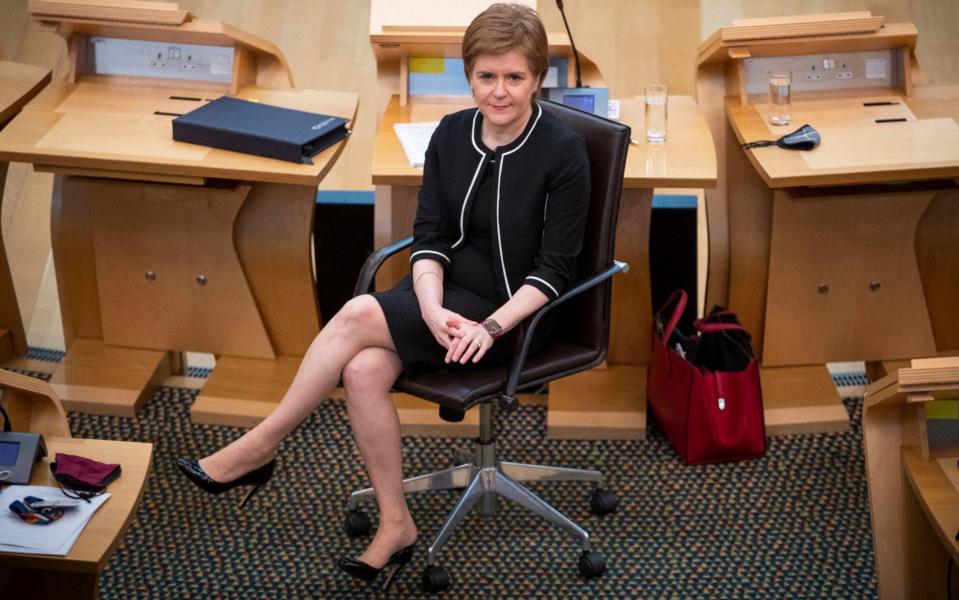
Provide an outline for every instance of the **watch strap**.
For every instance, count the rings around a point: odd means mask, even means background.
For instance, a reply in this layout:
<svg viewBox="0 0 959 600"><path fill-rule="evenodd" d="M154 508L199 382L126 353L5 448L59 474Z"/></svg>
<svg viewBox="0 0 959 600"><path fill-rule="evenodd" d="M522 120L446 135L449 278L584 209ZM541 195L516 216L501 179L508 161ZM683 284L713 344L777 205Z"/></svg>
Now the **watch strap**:
<svg viewBox="0 0 959 600"><path fill-rule="evenodd" d="M495 340L502 336L504 332L501 326L492 318L488 318L481 322L481 324L490 336Z"/></svg>

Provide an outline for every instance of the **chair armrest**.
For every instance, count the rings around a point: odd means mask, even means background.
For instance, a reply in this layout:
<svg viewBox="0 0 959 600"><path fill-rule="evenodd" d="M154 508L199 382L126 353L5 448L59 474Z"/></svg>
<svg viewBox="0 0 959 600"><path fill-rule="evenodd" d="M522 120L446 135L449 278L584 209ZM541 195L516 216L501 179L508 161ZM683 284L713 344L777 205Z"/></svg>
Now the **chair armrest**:
<svg viewBox="0 0 959 600"><path fill-rule="evenodd" d="M630 266L624 262L614 260L613 265L602 272L588 279L579 282L555 299L544 306L524 321L517 343L517 348L511 364L506 386L499 399L499 408L506 410L514 410L518 405L516 398L516 390L518 386L519 378L526 361L535 330L545 314L557 306L609 279L614 275L623 272L628 272Z"/></svg>
<svg viewBox="0 0 959 600"><path fill-rule="evenodd" d="M354 297L371 292L372 291L374 276L386 259L411 245L413 241L413 237L409 236L379 249L370 255L365 262L360 272L354 292Z"/></svg>

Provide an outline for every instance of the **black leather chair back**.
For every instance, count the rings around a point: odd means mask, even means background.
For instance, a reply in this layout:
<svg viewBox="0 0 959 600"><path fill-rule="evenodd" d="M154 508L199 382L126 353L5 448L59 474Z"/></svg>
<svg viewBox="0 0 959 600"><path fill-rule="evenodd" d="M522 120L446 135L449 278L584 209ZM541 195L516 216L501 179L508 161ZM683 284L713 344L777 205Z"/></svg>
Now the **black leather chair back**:
<svg viewBox="0 0 959 600"><path fill-rule="evenodd" d="M582 136L586 143L591 175L591 198L582 251L579 259L577 279L584 279L603 271L612 264L617 220L630 134L628 126L553 102L542 101L542 107ZM605 354L608 340L610 318L611 280L557 308L558 313L553 330L553 336Z"/></svg>
<svg viewBox="0 0 959 600"><path fill-rule="evenodd" d="M555 103L542 101L543 108L561 120L581 135L586 143L591 175L591 197L582 251L578 264L577 283L612 268L616 226L630 132L628 126ZM517 380L520 386L540 384L594 367L605 359L609 337L611 285L607 280L556 306L551 336L544 347L527 358ZM464 411L477 404L496 398L504 391L510 370L510 365L460 372L400 376L393 388L441 404L440 415L450 421L462 420ZM367 274L357 288L365 291L373 275ZM392 251L387 248L381 251L387 254Z"/></svg>

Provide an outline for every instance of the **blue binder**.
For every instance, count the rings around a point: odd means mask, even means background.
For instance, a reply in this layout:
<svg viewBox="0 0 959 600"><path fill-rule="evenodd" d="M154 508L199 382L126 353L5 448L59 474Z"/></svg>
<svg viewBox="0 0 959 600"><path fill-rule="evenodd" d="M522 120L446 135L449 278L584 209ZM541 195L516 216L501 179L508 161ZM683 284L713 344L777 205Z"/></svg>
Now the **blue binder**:
<svg viewBox="0 0 959 600"><path fill-rule="evenodd" d="M346 127L347 119L338 117L290 109L223 96L204 105L172 121L173 139L180 141L269 157L304 164L313 164L311 157L346 137L351 132Z"/></svg>

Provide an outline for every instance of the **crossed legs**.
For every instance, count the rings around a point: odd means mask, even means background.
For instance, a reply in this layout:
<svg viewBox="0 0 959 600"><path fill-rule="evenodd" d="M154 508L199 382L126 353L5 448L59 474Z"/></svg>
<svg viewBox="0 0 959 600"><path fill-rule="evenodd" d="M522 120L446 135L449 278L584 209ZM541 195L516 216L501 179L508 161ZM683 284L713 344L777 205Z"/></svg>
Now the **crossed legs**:
<svg viewBox="0 0 959 600"><path fill-rule="evenodd" d="M377 568L385 564L391 554L416 540L416 531L403 494L399 420L388 391L402 369L381 307L370 295L351 299L324 327L311 344L290 387L277 407L267 418L236 441L200 461L200 465L206 474L218 481L230 481L270 461L280 442L308 417L323 399L327 398L342 377L346 388L348 413L356 440L370 476L380 509L380 526L372 543L359 559Z"/></svg>

